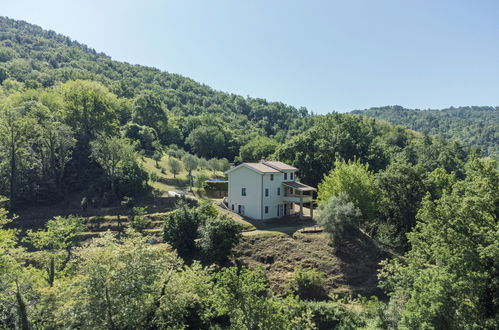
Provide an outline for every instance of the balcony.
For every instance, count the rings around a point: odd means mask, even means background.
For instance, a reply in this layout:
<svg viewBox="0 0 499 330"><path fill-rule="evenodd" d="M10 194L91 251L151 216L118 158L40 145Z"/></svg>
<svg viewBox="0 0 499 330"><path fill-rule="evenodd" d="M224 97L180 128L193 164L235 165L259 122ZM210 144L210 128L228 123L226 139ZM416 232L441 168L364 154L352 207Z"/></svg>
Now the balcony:
<svg viewBox="0 0 499 330"><path fill-rule="evenodd" d="M310 195L305 195L291 194L287 194L282 197L283 202L290 202L299 204L301 200L304 203L312 202L313 200L312 196Z"/></svg>

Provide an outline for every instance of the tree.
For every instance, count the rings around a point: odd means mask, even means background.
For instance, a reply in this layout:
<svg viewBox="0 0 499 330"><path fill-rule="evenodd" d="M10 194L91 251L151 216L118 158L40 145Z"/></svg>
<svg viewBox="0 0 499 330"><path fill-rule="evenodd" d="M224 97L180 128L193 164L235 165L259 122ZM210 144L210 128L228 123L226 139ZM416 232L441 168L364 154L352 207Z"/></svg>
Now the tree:
<svg viewBox="0 0 499 330"><path fill-rule="evenodd" d="M195 250L196 246L195 241L198 237L198 227L205 221L206 217L195 209L190 209L186 204L182 204L179 208L165 216L163 232L164 241L170 244L181 255L185 255Z"/></svg>
<svg viewBox="0 0 499 330"><path fill-rule="evenodd" d="M193 184L193 178L192 171L196 170L198 166L198 158L193 155L189 154L185 154L182 158L185 167L188 171L188 176L190 189L192 190Z"/></svg>
<svg viewBox="0 0 499 330"><path fill-rule="evenodd" d="M127 123L124 128L124 136L132 140L138 141L140 143L140 147L144 150L150 152L156 149L156 145L159 143L158 139L157 132L151 127L139 125L135 123Z"/></svg>
<svg viewBox="0 0 499 330"><path fill-rule="evenodd" d="M0 104L0 152L4 158L8 163L9 170L8 174L9 182L9 196L11 209L16 204L17 192L18 189L17 182L20 167L23 165L23 161L27 159L29 155L28 149L34 138L33 133L36 123L33 118L24 116L21 112L21 108L11 104Z"/></svg>
<svg viewBox="0 0 499 330"><path fill-rule="evenodd" d="M52 118L41 123L39 140L41 144L40 152L43 163L49 178L53 180L59 189L61 189L63 179L67 163L71 160L73 149L75 147L76 141L74 134L70 127Z"/></svg>
<svg viewBox="0 0 499 330"><path fill-rule="evenodd" d="M132 121L135 123L153 128L157 133L163 143L167 144L166 136L168 120L164 106L159 98L155 95L151 93L146 93L138 96L134 102L134 110L132 116Z"/></svg>
<svg viewBox="0 0 499 330"><path fill-rule="evenodd" d="M245 329L285 329L289 327L289 321L282 312L277 301L265 295L269 294L266 289L264 273L258 271L254 271L244 268L240 270L235 267L224 268L215 275L215 286L214 291L216 314L229 317L231 327Z"/></svg>
<svg viewBox="0 0 499 330"><path fill-rule="evenodd" d="M332 196L337 196L341 193L346 194L355 207L359 209L361 213L361 217L364 221L373 220L376 214L377 208L376 204L377 192L375 177L373 173L369 171L369 165L363 164L358 159L354 161L344 161L336 160L330 173L323 179L318 188L318 198L321 203L327 203Z"/></svg>
<svg viewBox="0 0 499 330"><path fill-rule="evenodd" d="M57 265L68 261L70 254L70 249L73 247L82 231L84 226L80 218L73 216L66 217L56 217L53 219L48 221L45 226L46 229L36 231L28 230L26 240L32 244L44 254L43 258L46 264L47 280L48 284L52 287L54 283Z"/></svg>
<svg viewBox="0 0 499 330"><path fill-rule="evenodd" d="M35 305L38 297L34 289L34 285L39 275L36 269L26 267L25 262L26 252L24 248L19 246L17 237L19 230L5 227L13 220L7 217L8 212L4 209L0 207L0 316L0 327L7 329L30 329L32 324L31 307ZM0 196L0 204L4 203L5 199Z"/></svg>
<svg viewBox="0 0 499 330"><path fill-rule="evenodd" d="M277 141L267 137L260 136L253 139L243 146L240 149L239 157L241 161L246 162L254 162L258 161L263 158L267 158L275 152L278 146Z"/></svg>
<svg viewBox="0 0 499 330"><path fill-rule="evenodd" d="M222 172L223 172L227 171L230 167L230 165L229 161L225 158L221 158L217 160L218 166L217 164L217 169Z"/></svg>
<svg viewBox="0 0 499 330"><path fill-rule="evenodd" d="M499 308L496 294L498 286L499 254L498 222L499 210L499 174L495 161L476 159L469 164L466 179L455 183L450 190L445 190L440 199L434 200L426 196L417 215L418 221L413 231L407 235L411 247L402 260L397 258L385 264L379 275L383 286L390 294L391 300L401 305L400 326L407 328L421 327L430 328L495 328L497 321Z"/></svg>
<svg viewBox="0 0 499 330"><path fill-rule="evenodd" d="M191 147L191 151L202 157L211 158L224 155L224 150L226 147L226 143L224 133L219 127L211 126L200 126L192 131L189 135L186 140L186 144Z"/></svg>
<svg viewBox="0 0 499 330"><path fill-rule="evenodd" d="M168 161L168 165L170 169L170 172L173 174L174 178L175 178L177 174L179 174L182 170L182 163L178 160L172 157L169 157Z"/></svg>
<svg viewBox="0 0 499 330"><path fill-rule="evenodd" d="M309 268L309 269L299 266L294 271L292 279L288 285L289 288L292 293L298 295L301 299L310 300L323 300L327 299L327 292L325 286L325 282L324 273L320 272L313 268Z"/></svg>
<svg viewBox="0 0 499 330"><path fill-rule="evenodd" d="M327 201L320 204L319 211L316 219L318 224L324 227L324 231L330 236L333 242L337 243L344 238L353 230L358 227L361 217L361 212L349 198L349 196L344 192L340 192L338 195L330 197Z"/></svg>
<svg viewBox="0 0 499 330"><path fill-rule="evenodd" d="M305 183L315 186L321 181L325 173L329 172L334 166L335 161L342 159L346 161L358 159L363 163L368 163L371 170L376 171L384 168L387 163L386 155L380 147L375 139L378 128L373 122L360 117L335 113L316 117L313 126L304 132L289 139L276 150L274 157L280 160L291 164L299 169L298 175Z"/></svg>
<svg viewBox="0 0 499 330"><path fill-rule="evenodd" d="M162 150L156 150L153 155L153 159L155 162L157 168L159 168L159 163L157 162L161 161L162 157L163 157L163 153Z"/></svg>
<svg viewBox="0 0 499 330"><path fill-rule="evenodd" d="M84 328L130 329L146 328L149 321L148 317L157 304L156 297L165 282L164 275L171 273L180 266L179 260L174 254L159 247L146 243L146 238L129 230L125 239L119 241L109 232L94 240L86 247L74 251L79 261L76 270L80 275L72 279L70 285L66 286L63 295L71 299L70 303L65 307L66 311L58 311L61 324L60 328L71 328L77 325ZM66 317L71 314L71 318Z"/></svg>
<svg viewBox="0 0 499 330"><path fill-rule="evenodd" d="M135 163L136 159L135 149L133 143L127 139L114 136L108 137L101 135L96 138L97 139L91 142L91 158L97 162L104 170L109 178L111 183L111 189L113 196L118 197L116 189L116 181L119 179L120 169L128 163Z"/></svg>
<svg viewBox="0 0 499 330"><path fill-rule="evenodd" d="M109 133L116 130L118 126L117 115L115 109L116 103L116 99L115 95L109 92L107 88L96 82L80 80L66 82L61 87L64 99L64 116L65 122L69 125L81 136L93 138L98 134Z"/></svg>
<svg viewBox="0 0 499 330"><path fill-rule="evenodd" d="M241 233L242 231L242 226L238 223L231 219L226 217L217 217L213 218L209 218L201 230L201 249L207 258L216 262L221 262L225 261L231 252L232 248L239 242L242 237Z"/></svg>
<svg viewBox="0 0 499 330"><path fill-rule="evenodd" d="M416 213L420 206L421 201L427 190L424 181L420 172L416 166L412 166L402 160L398 160L389 165L386 170L377 174L376 179L379 194L378 199L379 212L382 222L394 228L394 237L392 237L392 242L403 247L407 247L406 233L410 232L416 223Z"/></svg>
<svg viewBox="0 0 499 330"><path fill-rule="evenodd" d="M214 176L219 167L219 160L215 158L212 158L208 160L208 166L210 170L212 170Z"/></svg>

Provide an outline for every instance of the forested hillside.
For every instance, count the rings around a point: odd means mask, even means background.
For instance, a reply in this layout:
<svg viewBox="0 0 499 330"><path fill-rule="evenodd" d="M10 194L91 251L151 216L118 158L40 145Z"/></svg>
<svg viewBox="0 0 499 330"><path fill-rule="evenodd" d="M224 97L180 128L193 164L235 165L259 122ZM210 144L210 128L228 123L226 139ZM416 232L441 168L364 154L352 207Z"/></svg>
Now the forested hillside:
<svg viewBox="0 0 499 330"><path fill-rule="evenodd" d="M439 110L418 110L408 109L398 106L388 106L386 107L374 108L352 111L352 113L379 119L385 120L395 125L401 125L420 132L429 134L438 135L451 139L460 141L464 144L470 146L477 146L484 154L495 158L499 158L499 107L480 107L478 106L450 108Z"/></svg>
<svg viewBox="0 0 499 330"><path fill-rule="evenodd" d="M72 80L91 80L103 85L112 93L125 101L120 106L120 119L122 123L130 119L132 105L127 101L145 93L160 101L167 113L168 121L162 131L158 133L164 144L174 143L182 145L195 127L200 131L202 126L219 127L215 148L221 151L217 156L233 157L240 146L256 135L268 135L282 141L287 135L300 130L307 122L308 111L304 108L299 109L276 102L268 102L264 99L245 98L241 96L216 91L209 87L177 74L166 73L154 68L114 61L108 56L52 31L47 31L35 25L0 17L0 83L8 78L25 83L27 88L51 87L61 82Z"/></svg>
<svg viewBox="0 0 499 330"><path fill-rule="evenodd" d="M306 109L223 93L184 77L146 67L118 62L71 39L23 22L0 17L0 328L39 329L358 329L495 329L498 321L499 222L499 175L497 162L455 139L425 134L380 120L354 114L310 115ZM263 157L296 165L300 181L317 187L317 212L313 219L282 218L251 222L223 207L220 196L208 197L207 180L219 185L230 162L257 161ZM436 128L447 124L452 137L465 126L471 128L462 139L471 145L480 142L467 139L478 135L491 156L497 151L497 109L473 108L468 119L425 117ZM417 114L424 112L391 109L395 112ZM478 112L484 120L473 119Z"/></svg>

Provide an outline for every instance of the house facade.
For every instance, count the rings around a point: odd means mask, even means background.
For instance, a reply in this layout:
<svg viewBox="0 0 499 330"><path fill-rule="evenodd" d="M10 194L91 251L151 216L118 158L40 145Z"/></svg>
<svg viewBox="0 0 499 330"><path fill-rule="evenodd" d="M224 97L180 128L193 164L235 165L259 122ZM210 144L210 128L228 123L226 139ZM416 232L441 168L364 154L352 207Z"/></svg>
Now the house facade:
<svg viewBox="0 0 499 330"><path fill-rule="evenodd" d="M258 163L243 163L230 169L225 172L228 177L228 188L227 207L235 213L255 219L268 219L281 217L298 213L301 217L304 215L303 209L305 204L310 207L310 215L313 216L313 193L316 189L296 181L296 174L297 168L278 161L267 161L263 160Z"/></svg>

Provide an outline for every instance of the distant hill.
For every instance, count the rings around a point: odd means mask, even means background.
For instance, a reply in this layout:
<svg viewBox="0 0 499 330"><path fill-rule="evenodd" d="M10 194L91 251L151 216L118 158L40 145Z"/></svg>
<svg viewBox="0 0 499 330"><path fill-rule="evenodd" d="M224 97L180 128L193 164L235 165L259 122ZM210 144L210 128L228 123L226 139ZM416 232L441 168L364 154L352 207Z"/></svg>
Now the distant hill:
<svg viewBox="0 0 499 330"><path fill-rule="evenodd" d="M283 141L287 135L300 130L307 120L302 120L310 115L305 107L297 108L278 102L272 102L259 98L251 98L217 91L205 85L178 74L165 72L155 68L115 61L105 54L97 51L68 37L26 22L0 16L0 83L8 78L21 82L32 88L49 87L61 82L80 79L96 81L104 85L119 98L132 99L145 92L152 93L159 97L167 108L169 117L183 118L176 121L179 126L191 126L186 118L199 118L203 116L215 117L229 130L237 131L248 140L255 135L266 135ZM190 133L186 127L183 131L185 137ZM244 144L245 141L237 141L236 145Z"/></svg>
<svg viewBox="0 0 499 330"><path fill-rule="evenodd" d="M351 113L361 115L383 120L396 125L401 125L414 130L424 133L438 135L451 139L459 140L463 143L470 146L478 146L484 154L495 158L499 158L499 107L490 107L478 106L451 108L439 110L423 110L407 109L400 106L385 106L387 107L372 108L364 110L356 110Z"/></svg>

